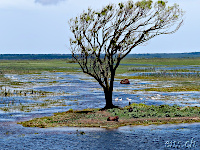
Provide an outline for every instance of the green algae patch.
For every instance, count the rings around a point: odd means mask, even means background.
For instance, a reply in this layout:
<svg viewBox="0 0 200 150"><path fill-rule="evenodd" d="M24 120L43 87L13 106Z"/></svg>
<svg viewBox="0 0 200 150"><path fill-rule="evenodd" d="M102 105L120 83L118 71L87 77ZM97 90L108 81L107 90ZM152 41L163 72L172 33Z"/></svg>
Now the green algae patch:
<svg viewBox="0 0 200 150"><path fill-rule="evenodd" d="M38 127L42 128L66 126L71 127L91 127L112 128L116 128L129 125L133 126L138 125L149 125L154 124L158 125L162 124L181 123L189 123L200 122L200 107L191 107L187 106L183 107L180 107L176 105L172 106L166 105L160 105L160 106L140 104L133 103L129 106L122 108L117 108L105 110L101 111L100 109L96 109L74 110L70 109L70 110L66 112L56 113L52 116L45 117L39 118L35 118L31 120L17 123L22 125L25 127ZM118 115L119 119L118 121L107 121L108 117L113 117Z"/></svg>

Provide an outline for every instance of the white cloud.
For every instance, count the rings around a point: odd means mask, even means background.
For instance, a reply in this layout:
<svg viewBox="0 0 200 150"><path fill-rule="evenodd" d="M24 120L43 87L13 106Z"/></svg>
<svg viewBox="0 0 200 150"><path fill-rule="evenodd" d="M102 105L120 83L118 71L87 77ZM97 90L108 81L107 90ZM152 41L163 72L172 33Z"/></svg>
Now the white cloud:
<svg viewBox="0 0 200 150"><path fill-rule="evenodd" d="M35 0L35 3L39 3L43 5L55 5L62 1L66 1L64 0Z"/></svg>

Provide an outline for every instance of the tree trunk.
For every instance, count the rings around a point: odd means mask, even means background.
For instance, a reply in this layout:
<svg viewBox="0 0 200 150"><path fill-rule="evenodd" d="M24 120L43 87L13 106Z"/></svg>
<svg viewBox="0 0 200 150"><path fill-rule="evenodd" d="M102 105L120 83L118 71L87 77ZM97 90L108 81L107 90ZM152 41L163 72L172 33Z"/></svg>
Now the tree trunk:
<svg viewBox="0 0 200 150"><path fill-rule="evenodd" d="M115 70L113 70L113 66L112 65L110 66L111 72L110 86L109 84L106 85L108 86L104 87L104 91L106 103L105 108L104 106L103 111L105 109L120 108L117 106L113 105L112 100L113 86L114 82ZM108 83L108 81L106 82Z"/></svg>
<svg viewBox="0 0 200 150"><path fill-rule="evenodd" d="M113 105L112 100L112 93L113 91L109 89L111 88L105 88L104 90L106 103L105 107L102 109L107 109L118 108L118 106Z"/></svg>

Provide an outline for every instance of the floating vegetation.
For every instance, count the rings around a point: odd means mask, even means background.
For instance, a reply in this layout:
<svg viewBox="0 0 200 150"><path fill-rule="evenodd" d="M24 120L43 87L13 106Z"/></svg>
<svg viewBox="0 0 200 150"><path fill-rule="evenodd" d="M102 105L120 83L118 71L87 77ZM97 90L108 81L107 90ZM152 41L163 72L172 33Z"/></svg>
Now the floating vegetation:
<svg viewBox="0 0 200 150"><path fill-rule="evenodd" d="M24 104L26 103L21 104L23 103L17 104L14 103L10 104L6 104L8 105L4 107L0 107L0 110L7 112L17 112L15 111L29 112L34 111L40 109L55 107L62 106L68 106L66 105L64 100L44 100L40 103L30 103Z"/></svg>
<svg viewBox="0 0 200 150"><path fill-rule="evenodd" d="M159 65L177 66L177 65L181 66L185 65L183 66L187 66L196 65L194 66L200 65L200 58L126 58L128 59L123 59L121 63L122 64L131 64L148 65L152 65L157 66L157 65L161 66Z"/></svg>
<svg viewBox="0 0 200 150"><path fill-rule="evenodd" d="M2 88L1 86L0 96L3 97L19 96L29 96L27 97L32 96L48 96L53 95L53 92L42 91L28 90L17 90L9 89L7 90L6 88Z"/></svg>
<svg viewBox="0 0 200 150"><path fill-rule="evenodd" d="M151 91L166 92L174 92L189 91L200 91L200 85L184 85L186 86L181 85L183 86L179 86L167 87L161 87L155 88L157 87L142 89L144 91Z"/></svg>
<svg viewBox="0 0 200 150"><path fill-rule="evenodd" d="M140 72L147 72L151 71L152 72L156 70L156 68L154 67L132 67L127 69L129 70L127 71Z"/></svg>
<svg viewBox="0 0 200 150"><path fill-rule="evenodd" d="M157 72L143 73L139 74L142 76L159 77L171 77L176 78L176 77L191 78L200 78L200 73L198 72L167 72L163 71L165 72Z"/></svg>

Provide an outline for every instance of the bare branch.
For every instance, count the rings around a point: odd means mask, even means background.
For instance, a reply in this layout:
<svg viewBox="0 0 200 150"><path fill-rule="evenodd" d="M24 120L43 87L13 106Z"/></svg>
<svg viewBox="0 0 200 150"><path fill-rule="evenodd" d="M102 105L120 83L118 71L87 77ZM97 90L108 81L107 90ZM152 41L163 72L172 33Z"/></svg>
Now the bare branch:
<svg viewBox="0 0 200 150"><path fill-rule="evenodd" d="M131 0L124 3L120 3L117 5L112 4L105 6L102 10L96 11L89 8L87 11L85 11L77 17L69 20L70 29L73 35L73 36L70 40L71 49L73 56L80 66L83 72L95 78L104 89L104 93L107 89L112 92L106 95L112 94L115 73L122 59L126 57L136 46L143 44L153 38L159 35L166 34L170 34L174 33L179 29L183 22L182 18L184 14L177 4L175 4L172 6L167 6L167 3L163 1L158 1L153 4L153 0L142 0L135 3Z"/></svg>

